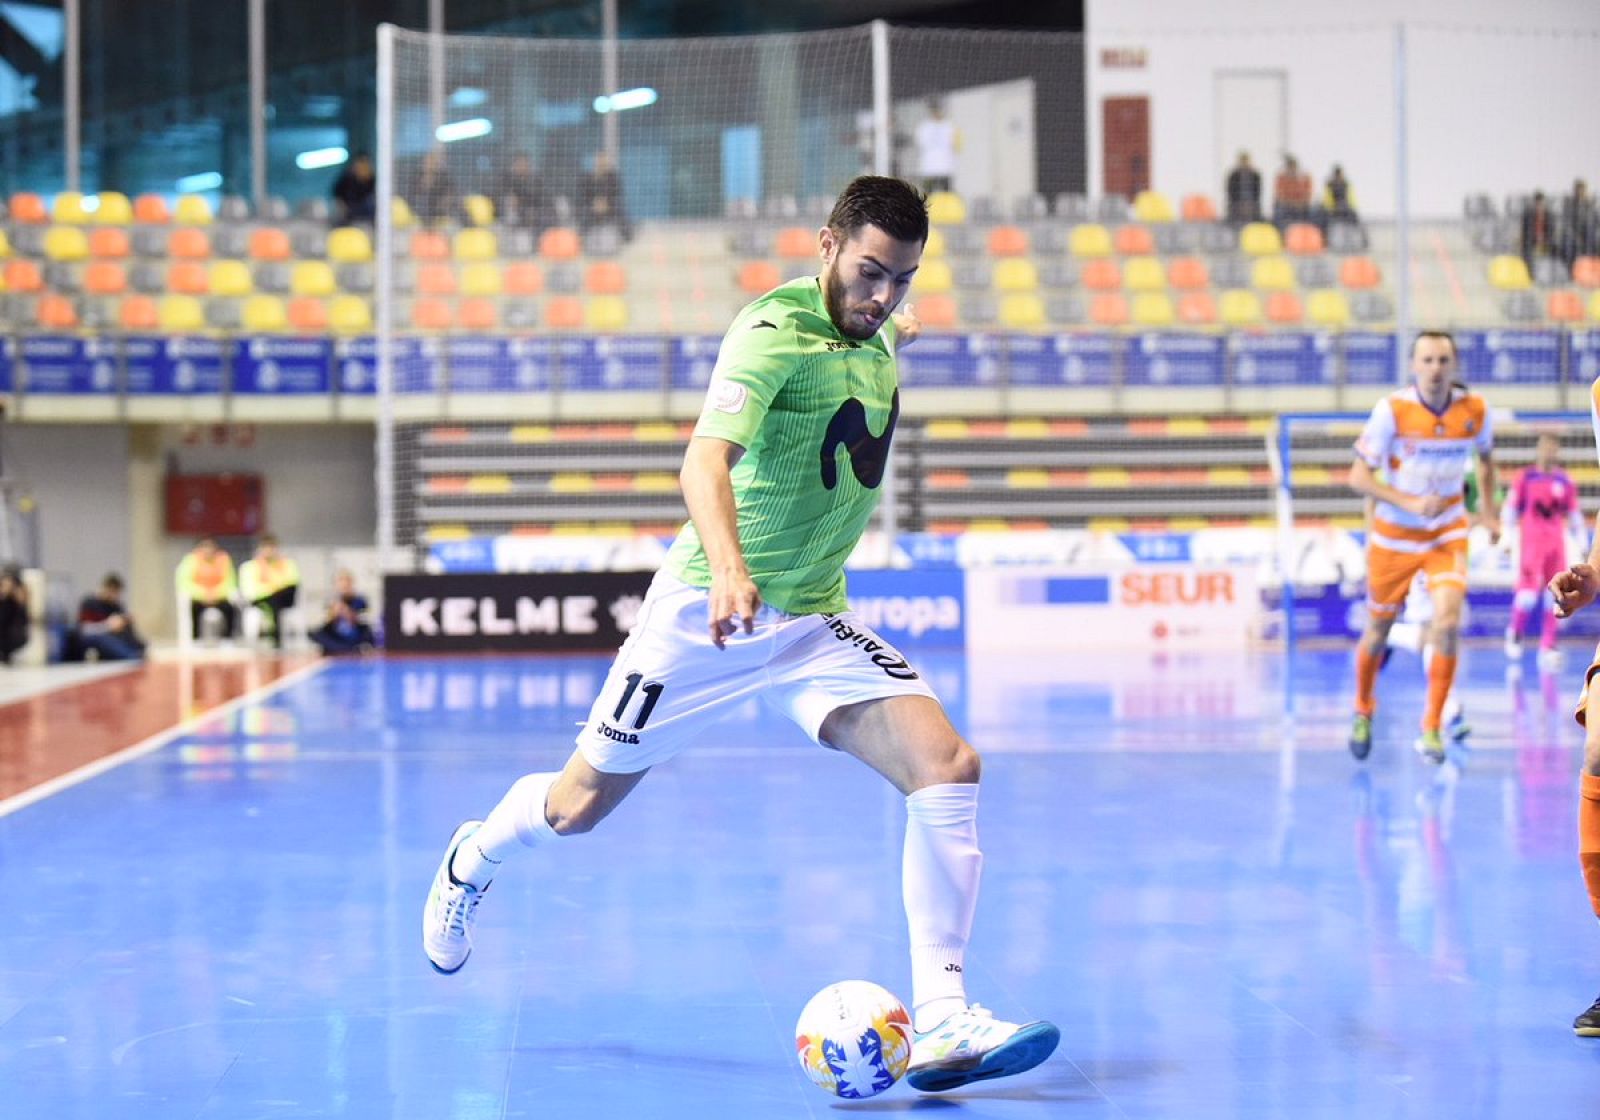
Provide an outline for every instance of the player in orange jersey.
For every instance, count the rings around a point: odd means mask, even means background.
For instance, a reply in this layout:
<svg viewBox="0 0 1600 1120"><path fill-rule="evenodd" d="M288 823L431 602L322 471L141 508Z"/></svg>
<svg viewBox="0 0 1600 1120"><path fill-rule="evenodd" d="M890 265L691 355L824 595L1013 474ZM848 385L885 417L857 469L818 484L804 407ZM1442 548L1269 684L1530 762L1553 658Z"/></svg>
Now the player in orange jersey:
<svg viewBox="0 0 1600 1120"><path fill-rule="evenodd" d="M1477 516L1495 537L1498 531L1492 427L1486 401L1455 380L1457 354L1454 340L1445 332L1424 331L1413 342L1411 350L1413 384L1377 402L1356 445L1348 482L1358 493L1376 500L1367 550L1369 620L1356 651L1357 693L1349 747L1356 759L1366 759L1371 749L1376 680L1389 634L1414 576L1425 572L1435 611L1429 633L1434 654L1428 669L1429 688L1417 750L1433 763L1445 760L1440 718L1455 676L1461 612L1466 590L1466 563L1469 517L1463 499L1469 451L1476 453L1482 503Z"/></svg>

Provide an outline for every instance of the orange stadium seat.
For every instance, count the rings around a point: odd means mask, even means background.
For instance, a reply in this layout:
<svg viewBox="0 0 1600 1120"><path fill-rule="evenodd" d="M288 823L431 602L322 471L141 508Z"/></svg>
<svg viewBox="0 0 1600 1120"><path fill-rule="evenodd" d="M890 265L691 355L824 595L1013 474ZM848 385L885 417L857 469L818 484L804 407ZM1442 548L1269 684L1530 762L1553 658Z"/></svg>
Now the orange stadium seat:
<svg viewBox="0 0 1600 1120"><path fill-rule="evenodd" d="M290 300L287 306L287 316L289 323L295 330L305 333L327 332L329 319L327 308L323 300L314 297L300 296Z"/></svg>
<svg viewBox="0 0 1600 1120"><path fill-rule="evenodd" d="M475 297L463 299L458 306L458 318L460 327L470 330L491 330L497 328L499 324L498 306L496 301L488 298Z"/></svg>
<svg viewBox="0 0 1600 1120"><path fill-rule="evenodd" d="M134 199L133 210L134 221L139 224L148 225L166 225L171 223L171 214L164 197L156 194L143 194Z"/></svg>
<svg viewBox="0 0 1600 1120"><path fill-rule="evenodd" d="M1200 291L1209 287L1210 280L1208 270L1204 261L1197 257L1179 257L1171 260L1168 266L1168 279L1171 286L1182 291Z"/></svg>
<svg viewBox="0 0 1600 1120"><path fill-rule="evenodd" d="M504 291L509 295L524 296L540 294L544 288L544 279L542 271L537 264L526 261L514 261L506 266L503 276Z"/></svg>
<svg viewBox="0 0 1600 1120"><path fill-rule="evenodd" d="M1098 325L1117 327L1124 326L1129 322L1130 316L1128 301L1120 292L1107 292L1095 296L1090 307L1090 321Z"/></svg>
<svg viewBox="0 0 1600 1120"><path fill-rule="evenodd" d="M43 290L44 286L42 274L38 262L28 259L14 258L6 262L4 270L4 289L9 292L18 293L35 293Z"/></svg>
<svg viewBox="0 0 1600 1120"><path fill-rule="evenodd" d="M77 327L79 321L77 311L71 300L59 294L50 293L41 297L36 308L36 322L39 327L50 330L71 330Z"/></svg>
<svg viewBox="0 0 1600 1120"><path fill-rule="evenodd" d="M779 232L776 241L776 253L781 259L805 259L813 257L818 251L815 231L800 227L787 227Z"/></svg>
<svg viewBox="0 0 1600 1120"><path fill-rule="evenodd" d="M1108 258L1096 258L1086 262L1082 271L1081 281L1084 287L1092 291L1107 291L1120 290L1122 283L1121 270L1116 260Z"/></svg>
<svg viewBox="0 0 1600 1120"><path fill-rule="evenodd" d="M209 273L205 265L198 261L190 260L177 260L170 264L167 274L167 287L170 292L188 295L197 295L206 294L209 290Z"/></svg>
<svg viewBox="0 0 1600 1120"><path fill-rule="evenodd" d="M85 270L83 279L85 291L93 295L121 295L126 291L127 285L126 271L122 265L114 261L96 261L89 264Z"/></svg>
<svg viewBox="0 0 1600 1120"><path fill-rule="evenodd" d="M119 309L119 323L123 329L133 331L147 331L156 329L159 324L159 314L155 302L151 297L143 295L131 295L124 299Z"/></svg>
<svg viewBox="0 0 1600 1120"><path fill-rule="evenodd" d="M1284 234L1284 247L1289 253L1299 255L1314 255L1322 253L1325 247L1322 232L1314 225L1302 222L1289 225Z"/></svg>
<svg viewBox="0 0 1600 1120"><path fill-rule="evenodd" d="M1218 217L1217 209L1209 196L1199 193L1186 195L1181 201L1181 216L1183 221L1199 223L1216 221Z"/></svg>
<svg viewBox="0 0 1600 1120"><path fill-rule="evenodd" d="M1008 225L995 226L989 233L988 240L989 254L998 257L1024 256L1029 252L1029 241L1027 233L1019 227Z"/></svg>
<svg viewBox="0 0 1600 1120"><path fill-rule="evenodd" d="M10 198L8 208L10 221L20 224L42 224L50 221L50 214L41 196L33 192L16 192Z"/></svg>
<svg viewBox="0 0 1600 1120"><path fill-rule="evenodd" d="M574 260L581 254L581 243L576 231L567 227L554 227L544 231L539 240L539 253L541 257L551 260Z"/></svg>
<svg viewBox="0 0 1600 1120"><path fill-rule="evenodd" d="M598 261L589 265L585 275L584 287L587 292L594 294L616 295L627 291L627 275L622 265L614 261Z"/></svg>
<svg viewBox="0 0 1600 1120"><path fill-rule="evenodd" d="M1142 225L1130 224L1118 228L1114 236L1114 246L1117 253L1124 255L1148 255L1157 252L1151 230Z"/></svg>
<svg viewBox="0 0 1600 1120"><path fill-rule="evenodd" d="M1177 312L1179 322L1189 325L1201 326L1215 324L1218 317L1217 307L1213 295L1208 291L1189 291L1180 296Z"/></svg>
<svg viewBox="0 0 1600 1120"><path fill-rule="evenodd" d="M754 260L743 263L738 271L738 284L741 291L749 295L760 295L782 284L782 276L778 267L769 261Z"/></svg>
<svg viewBox="0 0 1600 1120"><path fill-rule="evenodd" d="M89 250L92 257L103 259L123 259L130 255L130 241L126 229L114 227L92 229L89 235Z"/></svg>
<svg viewBox="0 0 1600 1120"><path fill-rule="evenodd" d="M424 295L437 296L449 296L457 293L457 282L454 268L448 263L436 261L419 266L416 275L416 290Z"/></svg>
<svg viewBox="0 0 1600 1120"><path fill-rule="evenodd" d="M452 310L447 300L427 297L418 299L412 305L411 320L413 327L422 330L436 331L447 330L454 324Z"/></svg>
<svg viewBox="0 0 1600 1120"><path fill-rule="evenodd" d="M1547 301L1546 316L1551 322L1566 323L1582 322L1585 317L1585 310L1582 298L1578 292L1571 290L1557 290L1549 293Z"/></svg>
<svg viewBox="0 0 1600 1120"><path fill-rule="evenodd" d="M1573 282L1584 288L1600 288L1600 257L1592 256L1583 256L1576 259L1573 264L1572 275Z"/></svg>
<svg viewBox="0 0 1600 1120"><path fill-rule="evenodd" d="M1364 290L1378 288L1381 282L1381 275L1377 265L1370 257L1362 256L1347 257L1340 265L1340 281L1344 286L1353 290Z"/></svg>
<svg viewBox="0 0 1600 1120"><path fill-rule="evenodd" d="M1290 291L1273 291L1268 296L1266 304L1266 315L1269 321L1280 324L1298 324L1304 320L1304 309L1298 293Z"/></svg>
<svg viewBox="0 0 1600 1120"><path fill-rule="evenodd" d="M913 301L913 311L926 329L953 329L957 321L956 307L952 298L948 295L936 293L917 298Z"/></svg>
<svg viewBox="0 0 1600 1120"><path fill-rule="evenodd" d="M570 330L582 328L584 321L584 308L581 300L571 296L557 296L546 302L544 317L545 325L553 329Z"/></svg>
<svg viewBox="0 0 1600 1120"><path fill-rule="evenodd" d="M260 261L287 261L293 256L290 239L284 230L274 227L260 227L251 232L249 246L249 254L251 258Z"/></svg>
<svg viewBox="0 0 1600 1120"><path fill-rule="evenodd" d="M442 232L431 230L417 230L411 235L410 246L411 256L417 260L441 261L451 259L451 249L449 240Z"/></svg>

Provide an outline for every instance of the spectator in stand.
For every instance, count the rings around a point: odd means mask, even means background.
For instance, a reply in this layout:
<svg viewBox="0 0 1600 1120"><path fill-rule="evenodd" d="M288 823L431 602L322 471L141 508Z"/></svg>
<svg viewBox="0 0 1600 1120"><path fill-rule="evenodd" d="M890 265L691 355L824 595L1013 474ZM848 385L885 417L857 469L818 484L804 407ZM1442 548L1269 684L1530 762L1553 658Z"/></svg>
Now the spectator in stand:
<svg viewBox="0 0 1600 1120"><path fill-rule="evenodd" d="M23 581L20 566L6 565L0 572L0 662L9 665L14 654L27 644L31 633L30 600L27 588Z"/></svg>
<svg viewBox="0 0 1600 1120"><path fill-rule="evenodd" d="M1261 192L1262 184L1260 172L1253 166L1248 152L1241 151L1236 164L1227 177L1225 187L1225 193L1227 202L1226 217L1229 223L1236 226L1259 220L1261 216Z"/></svg>
<svg viewBox="0 0 1600 1120"><path fill-rule="evenodd" d="M630 240L632 235L631 225L626 215L620 178L610 153L602 150L595 153L592 169L584 178L581 189L579 215L581 230L585 234L599 227L608 226L615 228L624 241Z"/></svg>
<svg viewBox="0 0 1600 1120"><path fill-rule="evenodd" d="M282 649L281 612L295 605L300 579L297 562L281 553L275 536L265 535L260 538L254 557L239 568L240 587L245 601L262 612L264 619L263 632L269 634L275 649Z"/></svg>
<svg viewBox="0 0 1600 1120"><path fill-rule="evenodd" d="M309 635L311 639L327 657L371 650L375 644L372 630L365 617L368 609L367 599L355 590L353 578L349 571L341 569L335 576L336 598L330 603L327 618L323 626Z"/></svg>
<svg viewBox="0 0 1600 1120"><path fill-rule="evenodd" d="M927 116L917 125L915 137L923 188L928 193L951 190L960 143L959 134L953 123L946 117L943 102L937 98L929 102Z"/></svg>
<svg viewBox="0 0 1600 1120"><path fill-rule="evenodd" d="M1294 156L1285 154L1284 164L1276 178L1274 188L1274 222L1281 228L1295 222L1309 221L1311 217L1312 179L1299 165Z"/></svg>
<svg viewBox="0 0 1600 1120"><path fill-rule="evenodd" d="M1325 220L1324 226L1343 222L1353 224L1359 221L1354 202L1353 192L1340 164L1335 164L1325 182L1322 203Z"/></svg>
<svg viewBox="0 0 1600 1120"><path fill-rule="evenodd" d="M536 234L555 224L554 203L542 179L536 172L528 155L519 154L513 160L502 178L494 199L497 220L504 225L528 228Z"/></svg>
<svg viewBox="0 0 1600 1120"><path fill-rule="evenodd" d="M374 223L376 211L376 191L375 174L371 158L366 152L358 152L347 163L333 186L332 195L335 205L334 221L336 225L369 224Z"/></svg>
<svg viewBox="0 0 1600 1120"><path fill-rule="evenodd" d="M219 548L215 539L203 537L180 563L176 574L180 595L189 603L193 636L197 639L203 635L202 622L207 610L216 610L222 617L222 638L232 639L238 615L234 600L238 590L234 565L230 556Z"/></svg>
<svg viewBox="0 0 1600 1120"><path fill-rule="evenodd" d="M84 597L80 603L75 627L69 633L64 659L70 661L83 660L91 650L100 660L141 660L144 656L146 647L122 601L123 581L116 573L105 575L97 592Z"/></svg>
<svg viewBox="0 0 1600 1120"><path fill-rule="evenodd" d="M445 154L443 148L435 147L425 155L409 201L417 218L427 224L438 224L461 217L462 200L445 165Z"/></svg>
<svg viewBox="0 0 1600 1120"><path fill-rule="evenodd" d="M1555 221L1543 191L1535 191L1531 201L1523 210L1521 221L1521 251L1528 268L1532 272L1538 259L1552 254L1555 238Z"/></svg>
<svg viewBox="0 0 1600 1120"><path fill-rule="evenodd" d="M1558 252L1569 268L1577 257L1595 254L1600 245L1600 219L1597 215L1595 204L1584 179L1574 181L1573 192L1562 200L1559 227Z"/></svg>

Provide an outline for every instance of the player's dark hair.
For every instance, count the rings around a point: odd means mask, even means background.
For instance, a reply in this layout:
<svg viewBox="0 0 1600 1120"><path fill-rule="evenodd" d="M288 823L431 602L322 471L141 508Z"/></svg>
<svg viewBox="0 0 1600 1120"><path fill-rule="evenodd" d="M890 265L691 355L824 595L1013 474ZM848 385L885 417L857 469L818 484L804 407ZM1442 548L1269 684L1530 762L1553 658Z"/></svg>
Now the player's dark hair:
<svg viewBox="0 0 1600 1120"><path fill-rule="evenodd" d="M124 584L121 578L115 573L111 573L106 575L102 581L102 587L115 590L119 592L124 589Z"/></svg>
<svg viewBox="0 0 1600 1120"><path fill-rule="evenodd" d="M859 176L850 183L839 196L828 219L827 226L842 241L849 241L863 226L872 225L898 241L926 244L929 226L926 195L914 186L900 179L880 176Z"/></svg>
<svg viewBox="0 0 1600 1120"><path fill-rule="evenodd" d="M1410 354L1414 357L1418 343L1425 339L1443 340L1449 344L1453 358L1459 358L1459 351L1455 340L1450 332L1439 330L1425 330L1418 333L1413 339L1410 349Z"/></svg>

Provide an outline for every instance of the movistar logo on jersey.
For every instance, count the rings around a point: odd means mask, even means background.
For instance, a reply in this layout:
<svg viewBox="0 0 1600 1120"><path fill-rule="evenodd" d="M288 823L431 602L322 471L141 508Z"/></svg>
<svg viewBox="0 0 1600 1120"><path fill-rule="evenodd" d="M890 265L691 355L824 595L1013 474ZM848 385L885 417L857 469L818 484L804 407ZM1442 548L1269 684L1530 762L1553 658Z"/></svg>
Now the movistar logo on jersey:
<svg viewBox="0 0 1600 1120"><path fill-rule="evenodd" d="M821 480L826 489L833 490L838 482L836 454L839 447L844 446L850 458L852 472L863 487L874 490L880 486L887 463L889 450L898 415L898 389L893 394L890 412L883 433L874 437L868 425L865 406L857 398L850 398L842 403L829 422L820 448Z"/></svg>

